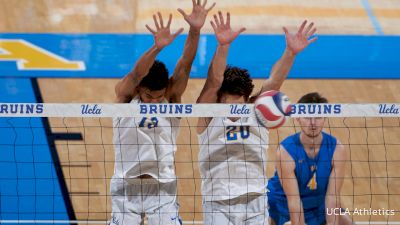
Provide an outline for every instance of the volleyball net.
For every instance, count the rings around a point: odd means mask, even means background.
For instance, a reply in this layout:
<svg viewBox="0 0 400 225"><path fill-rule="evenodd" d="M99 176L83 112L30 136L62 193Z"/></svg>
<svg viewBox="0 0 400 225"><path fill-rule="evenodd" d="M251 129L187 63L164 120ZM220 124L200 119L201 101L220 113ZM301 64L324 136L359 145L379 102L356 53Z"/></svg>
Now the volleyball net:
<svg viewBox="0 0 400 225"><path fill-rule="evenodd" d="M64 104L0 103L0 223L107 223L111 216L110 180L114 173L115 153L113 140L114 126L111 118L121 117L138 118L177 117L181 118L174 165L178 183L177 190L181 216L185 224L202 224L203 215L202 208L201 181L198 164L199 147L197 133L197 117L254 117L253 105L205 104ZM274 152L283 139L301 130L295 118L303 117L326 117L324 132L335 136L345 147L349 158L341 194L342 207L348 210L352 219L359 224L400 224L400 139L400 104L383 103L381 104L298 104L293 106L293 113L283 126L269 131L269 140L266 175L269 179L273 174L276 161Z"/></svg>

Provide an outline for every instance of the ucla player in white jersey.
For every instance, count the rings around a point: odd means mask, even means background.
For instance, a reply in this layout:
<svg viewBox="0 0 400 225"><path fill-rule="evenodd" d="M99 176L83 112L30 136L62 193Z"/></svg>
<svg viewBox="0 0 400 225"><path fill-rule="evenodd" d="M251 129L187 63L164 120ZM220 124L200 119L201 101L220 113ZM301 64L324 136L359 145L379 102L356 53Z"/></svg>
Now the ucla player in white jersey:
<svg viewBox="0 0 400 225"><path fill-rule="evenodd" d="M174 166L174 159L176 148L176 141L180 118L165 118L153 117L151 118L114 118L113 122L114 130L115 166L114 175L111 181L112 209L112 218L109 224L121 225L125 224L136 225L143 223L145 214L150 225L181 224L178 212L178 206L176 196L177 187ZM171 43L183 30L182 28L172 35L170 29L172 14L165 25L160 12L153 16L155 29L145 26L154 35L154 45L143 54L136 63L135 68L116 85L115 90L118 103L180 103L182 95L187 85L192 64L196 54L201 29L204 25L207 14L216 4L206 7L207 1L193 0L193 9L190 15L186 14L183 10L178 9L190 26L188 37L185 44L183 54L178 62L171 78L168 78L168 72L164 64L155 59L162 49Z"/></svg>
<svg viewBox="0 0 400 225"><path fill-rule="evenodd" d="M199 118L197 131L200 145L199 161L202 180L203 210L204 225L213 225L266 224L268 220L265 196L265 184L267 180L265 176L266 158L266 150L268 143L268 130L260 125L254 117L247 118ZM254 101L258 94L268 90L279 90L293 64L296 55L317 38L310 38L316 31L312 23L306 27L306 20L301 26L298 32L292 36L284 27L287 46L282 56L274 66L269 77L255 96L250 97L254 86L247 70L236 67L226 67L227 56L230 45L233 41L245 28L233 32L230 26L230 13L225 19L220 11L211 23L218 41L216 52L209 68L208 75L205 85L198 99L198 103L246 103Z"/></svg>

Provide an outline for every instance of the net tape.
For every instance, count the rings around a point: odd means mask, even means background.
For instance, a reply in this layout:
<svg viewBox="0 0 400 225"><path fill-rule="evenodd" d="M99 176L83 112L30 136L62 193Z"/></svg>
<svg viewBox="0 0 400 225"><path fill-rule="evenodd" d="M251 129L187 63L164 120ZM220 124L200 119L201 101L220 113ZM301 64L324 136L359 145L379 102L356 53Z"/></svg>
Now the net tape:
<svg viewBox="0 0 400 225"><path fill-rule="evenodd" d="M68 103L0 103L0 117L140 117L147 116L170 117L246 117L254 115L254 104L124 104ZM294 104L292 108L292 113L291 117L400 117L400 104L396 103L381 103L377 104Z"/></svg>

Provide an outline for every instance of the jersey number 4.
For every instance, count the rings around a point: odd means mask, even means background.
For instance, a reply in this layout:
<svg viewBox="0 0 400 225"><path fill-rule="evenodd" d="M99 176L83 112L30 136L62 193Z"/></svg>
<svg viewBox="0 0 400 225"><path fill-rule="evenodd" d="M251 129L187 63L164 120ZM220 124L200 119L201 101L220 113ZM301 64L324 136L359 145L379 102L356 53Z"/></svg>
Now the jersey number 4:
<svg viewBox="0 0 400 225"><path fill-rule="evenodd" d="M240 134L240 138L242 139L246 139L250 136L249 127L250 126L238 126L240 127L234 126L227 126L226 129L227 130L226 137L228 141L238 140L238 131Z"/></svg>
<svg viewBox="0 0 400 225"><path fill-rule="evenodd" d="M149 129L153 128L158 126L158 119L155 117L149 118L145 117L144 116L139 124L140 129L141 128L146 127Z"/></svg>
<svg viewBox="0 0 400 225"><path fill-rule="evenodd" d="M307 187L311 190L315 190L317 189L317 185L316 172L314 172L312 177L309 181L307 185Z"/></svg>

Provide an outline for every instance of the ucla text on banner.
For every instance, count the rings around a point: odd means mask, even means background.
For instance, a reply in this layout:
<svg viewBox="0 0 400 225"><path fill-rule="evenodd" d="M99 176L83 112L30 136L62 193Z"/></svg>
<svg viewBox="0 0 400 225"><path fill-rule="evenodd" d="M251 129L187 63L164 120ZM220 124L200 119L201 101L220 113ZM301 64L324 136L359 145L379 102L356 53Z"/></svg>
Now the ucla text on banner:
<svg viewBox="0 0 400 225"><path fill-rule="evenodd" d="M167 117L175 116L180 117L248 117L254 115L254 104L117 104L73 103L69 104L59 103L46 103L42 104L30 103L0 103L0 117L144 117L148 116ZM391 117L400 117L400 104L392 103L383 103L379 104L294 104L292 107L292 117Z"/></svg>

